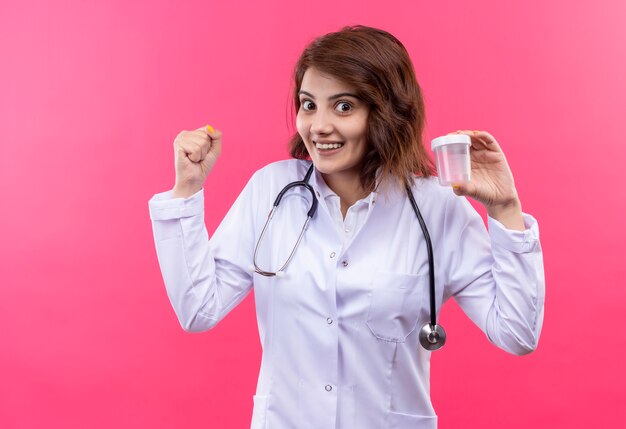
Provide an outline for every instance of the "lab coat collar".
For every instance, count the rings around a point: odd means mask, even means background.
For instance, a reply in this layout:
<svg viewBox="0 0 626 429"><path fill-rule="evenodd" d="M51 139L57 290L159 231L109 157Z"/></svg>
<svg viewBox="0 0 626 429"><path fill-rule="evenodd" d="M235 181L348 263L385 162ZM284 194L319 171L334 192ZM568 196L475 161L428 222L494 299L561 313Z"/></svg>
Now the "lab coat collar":
<svg viewBox="0 0 626 429"><path fill-rule="evenodd" d="M311 179L311 185L315 191L318 198L321 198L325 200L331 197L338 197L336 193L327 185L320 172L315 167ZM361 199L369 204L375 200L378 194L378 191L373 191L367 196ZM380 172L380 167L377 173L376 186L376 190L379 186Z"/></svg>
<svg viewBox="0 0 626 429"><path fill-rule="evenodd" d="M382 168L378 168L376 175L376 182L375 190L360 201L365 202L370 205L379 201L387 205L399 203L406 198L406 189L402 186L400 186L395 178L389 176L388 180L382 180ZM328 186L318 170L315 168L310 180L310 183L319 199L326 201L330 198L335 197L339 198ZM306 170L311 164L311 160L306 163Z"/></svg>

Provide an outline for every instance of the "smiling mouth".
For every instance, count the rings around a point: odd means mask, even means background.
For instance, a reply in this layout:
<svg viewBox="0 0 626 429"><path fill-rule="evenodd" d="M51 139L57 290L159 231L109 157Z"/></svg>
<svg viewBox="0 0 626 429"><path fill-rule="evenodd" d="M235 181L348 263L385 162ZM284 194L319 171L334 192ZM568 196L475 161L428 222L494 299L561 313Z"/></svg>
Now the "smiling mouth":
<svg viewBox="0 0 626 429"><path fill-rule="evenodd" d="M316 149L321 150L328 150L337 149L343 146L345 144L341 143L317 143L316 141L315 145Z"/></svg>

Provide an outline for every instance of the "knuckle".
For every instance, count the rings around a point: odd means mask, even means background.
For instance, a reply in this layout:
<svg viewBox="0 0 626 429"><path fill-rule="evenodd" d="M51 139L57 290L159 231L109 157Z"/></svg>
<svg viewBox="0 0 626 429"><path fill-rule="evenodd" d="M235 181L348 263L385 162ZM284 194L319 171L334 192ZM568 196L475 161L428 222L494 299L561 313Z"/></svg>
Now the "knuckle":
<svg viewBox="0 0 626 429"><path fill-rule="evenodd" d="M180 132L179 132L175 138L174 141L175 144L183 141L186 139L188 132L189 131L184 130Z"/></svg>

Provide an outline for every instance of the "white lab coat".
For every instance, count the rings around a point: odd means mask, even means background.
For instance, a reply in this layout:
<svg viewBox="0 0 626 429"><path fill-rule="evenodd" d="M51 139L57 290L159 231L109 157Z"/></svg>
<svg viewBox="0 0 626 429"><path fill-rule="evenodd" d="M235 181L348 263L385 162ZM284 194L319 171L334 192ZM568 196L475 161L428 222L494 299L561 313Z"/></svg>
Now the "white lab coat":
<svg viewBox="0 0 626 429"><path fill-rule="evenodd" d="M430 353L418 345L419 328L429 320L428 258L423 234L405 192L390 190L385 194L373 193L361 201L359 221L347 238L336 228L338 208L327 207L329 189L316 171L309 181L320 197L319 208L283 277L264 277L250 272L255 245L277 193L288 183L303 179L310 161L290 160L271 164L255 173L210 240L204 224L203 190L186 199L171 199L171 191L155 195L149 203L157 253L168 295L184 330L197 332L212 328L253 289L263 355L254 404L252 429L391 428L437 428L437 418L430 401L429 388ZM488 233L480 216L464 197L458 197L448 188L439 186L436 178L418 179L412 189L431 236L435 260L437 309L452 296L494 344L514 354L526 354L536 347L543 320L544 284L543 264L537 223L531 215L523 214L527 231L511 231L490 217ZM259 251L258 264L262 269L274 271L286 260L296 241L309 208L310 194L303 188L295 188L284 197Z"/></svg>

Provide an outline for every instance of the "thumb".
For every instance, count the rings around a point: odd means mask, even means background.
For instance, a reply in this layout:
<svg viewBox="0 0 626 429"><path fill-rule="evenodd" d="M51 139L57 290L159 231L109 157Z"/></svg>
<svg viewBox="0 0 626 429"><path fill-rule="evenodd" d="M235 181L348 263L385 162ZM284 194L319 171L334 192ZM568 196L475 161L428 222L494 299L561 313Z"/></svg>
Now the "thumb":
<svg viewBox="0 0 626 429"><path fill-rule="evenodd" d="M463 183L452 183L451 186L454 193L458 196L466 196L472 192L469 188L469 184Z"/></svg>
<svg viewBox="0 0 626 429"><path fill-rule="evenodd" d="M214 135L217 137L211 137L211 145L208 153L213 155L216 157L220 155L221 154L222 146L222 136L221 132L217 131Z"/></svg>

